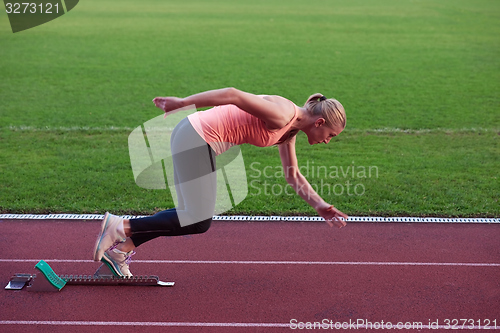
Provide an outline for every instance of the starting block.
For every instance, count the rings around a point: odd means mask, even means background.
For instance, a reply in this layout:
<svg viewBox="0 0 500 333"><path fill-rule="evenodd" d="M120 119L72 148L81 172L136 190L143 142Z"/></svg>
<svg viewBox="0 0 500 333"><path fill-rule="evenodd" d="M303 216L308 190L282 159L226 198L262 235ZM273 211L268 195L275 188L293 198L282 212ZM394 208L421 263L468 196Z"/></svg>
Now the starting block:
<svg viewBox="0 0 500 333"><path fill-rule="evenodd" d="M159 280L158 276L141 276L123 277L115 276L111 270L103 263L93 275L57 275L50 266L42 260L35 265L36 274L14 274L5 288L7 290L20 290L27 285L27 291L48 292L53 292L60 291L65 285L82 285L105 286L154 286L173 287L175 282L164 282Z"/></svg>

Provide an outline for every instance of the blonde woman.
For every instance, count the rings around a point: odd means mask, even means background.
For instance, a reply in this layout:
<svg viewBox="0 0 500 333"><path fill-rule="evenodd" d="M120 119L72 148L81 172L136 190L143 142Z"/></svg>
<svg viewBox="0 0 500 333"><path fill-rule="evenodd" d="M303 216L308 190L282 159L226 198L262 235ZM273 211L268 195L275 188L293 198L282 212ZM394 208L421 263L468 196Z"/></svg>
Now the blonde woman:
<svg viewBox="0 0 500 333"><path fill-rule="evenodd" d="M310 145L328 142L343 131L346 125L346 116L343 106L336 99L329 99L321 94L315 94L309 97L304 106L300 107L284 97L267 95L256 95L233 88L226 88L204 92L183 98L173 97L156 97L152 102L166 113L194 104L198 108L209 107L213 108L192 114L180 122L172 133L171 142L176 190L179 203L177 207L160 212L152 216L128 220L106 213L94 250L94 261L104 261L117 276L132 276L129 269L130 258L136 247L159 236L173 236L202 233L209 229L214 212L216 199L215 156L222 154L232 146L246 143L261 147L277 145L286 179L296 192L324 218L329 226L343 227L348 216L326 202L317 194L299 169L295 149L296 134L301 131L306 134Z"/></svg>

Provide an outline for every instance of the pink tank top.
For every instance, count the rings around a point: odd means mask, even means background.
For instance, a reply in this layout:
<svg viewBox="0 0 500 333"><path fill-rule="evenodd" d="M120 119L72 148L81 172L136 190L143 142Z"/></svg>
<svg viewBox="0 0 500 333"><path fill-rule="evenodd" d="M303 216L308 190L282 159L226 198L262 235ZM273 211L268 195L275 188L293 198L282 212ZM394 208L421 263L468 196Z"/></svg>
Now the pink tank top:
<svg viewBox="0 0 500 333"><path fill-rule="evenodd" d="M287 125L280 129L276 130L268 130L264 122L258 118L246 112L234 105L226 105L218 106L208 110L197 112L188 116L188 119L196 131L214 150L216 155L220 155L234 145L239 145L245 143L260 147L264 147L271 146L279 142L280 138L288 131L298 114L296 105L291 102L294 108L294 115Z"/></svg>

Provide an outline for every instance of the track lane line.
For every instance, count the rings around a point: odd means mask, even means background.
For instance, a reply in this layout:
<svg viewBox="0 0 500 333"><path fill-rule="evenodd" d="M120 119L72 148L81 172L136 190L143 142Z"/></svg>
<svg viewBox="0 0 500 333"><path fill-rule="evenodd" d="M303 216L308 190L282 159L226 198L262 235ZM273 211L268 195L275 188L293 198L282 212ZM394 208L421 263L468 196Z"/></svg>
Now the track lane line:
<svg viewBox="0 0 500 333"><path fill-rule="evenodd" d="M0 325L41 325L64 326L125 326L178 327L229 327L252 328L256 327L265 328L291 328L291 323L234 323L188 322L116 322L94 321L12 321L6 320L4 321L0 321ZM462 327L458 326L453 328L448 325L440 325L436 326L428 325L419 325L417 329L469 329L478 329L499 330L500 327L496 326L473 326L475 327L466 326ZM374 328L369 325L356 325L356 329L363 329ZM403 327L399 328L392 326L392 329L398 330L401 329L408 329Z"/></svg>
<svg viewBox="0 0 500 333"><path fill-rule="evenodd" d="M413 217L409 216L403 217L352 216L351 216L350 215L346 222L351 223L363 222L376 223L421 223L440 224L447 223L474 224L500 224L500 218L453 218L431 217ZM81 221L92 220L102 220L105 215L97 214L0 214L0 220L23 221L65 220ZM316 216L248 216L244 215L226 216L213 216L213 221L234 222L324 222L323 218ZM146 216L121 215L120 217L127 219L136 218Z"/></svg>
<svg viewBox="0 0 500 333"><path fill-rule="evenodd" d="M343 265L376 266L454 266L477 267L500 267L500 263L462 263L418 262L366 262L362 261L358 262L341 261L337 262L310 261L232 261L210 260L134 260L134 264L221 264L264 265ZM91 260L63 259L43 259L47 262L60 263L97 263ZM36 263L41 259L0 259L0 263L27 263L31 262Z"/></svg>
<svg viewBox="0 0 500 333"><path fill-rule="evenodd" d="M10 321L6 320L4 321L0 321L0 324L9 325L46 325L69 326L153 326L196 327L286 327L290 327L290 324L276 323L220 323L198 322L115 322L93 321Z"/></svg>

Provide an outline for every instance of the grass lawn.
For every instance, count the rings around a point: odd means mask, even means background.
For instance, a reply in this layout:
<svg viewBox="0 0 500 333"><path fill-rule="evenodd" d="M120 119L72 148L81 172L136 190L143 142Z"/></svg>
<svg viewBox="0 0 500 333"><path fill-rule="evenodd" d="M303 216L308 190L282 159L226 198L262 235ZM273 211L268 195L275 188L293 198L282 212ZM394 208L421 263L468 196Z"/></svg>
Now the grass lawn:
<svg viewBox="0 0 500 333"><path fill-rule="evenodd" d="M347 213L355 215L472 216L499 216L500 124L499 82L500 78L500 2L488 0L453 0L419 1L381 0L376 2L356 0L319 1L163 1L157 0L129 1L83 0L69 13L44 25L13 34L5 11L0 16L0 212L12 212L139 213L144 215L172 206L168 191L140 189L134 182L128 154L127 138L131 130L161 113L150 101L155 96L184 96L206 90L230 86L258 94L279 94L301 106L310 94L318 92L341 100L347 111L347 127L344 133L328 145L308 147L304 134L298 137L298 162L325 199ZM287 187L279 172L280 163L277 148L242 147L250 190L248 197L229 214L314 214L313 210Z"/></svg>

